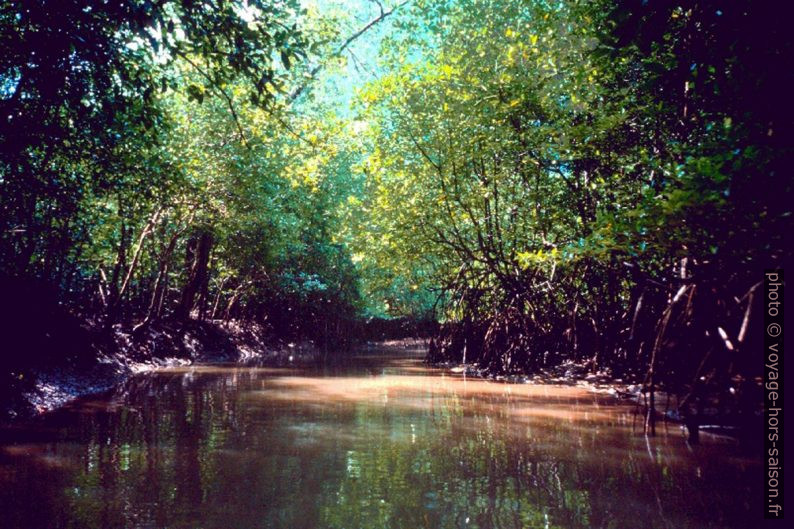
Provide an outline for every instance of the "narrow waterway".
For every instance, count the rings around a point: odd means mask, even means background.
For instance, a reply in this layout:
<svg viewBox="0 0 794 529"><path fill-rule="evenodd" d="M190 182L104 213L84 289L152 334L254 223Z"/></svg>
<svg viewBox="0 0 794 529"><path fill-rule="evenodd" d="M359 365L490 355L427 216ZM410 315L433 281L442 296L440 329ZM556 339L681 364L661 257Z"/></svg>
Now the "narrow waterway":
<svg viewBox="0 0 794 529"><path fill-rule="evenodd" d="M632 407L577 387L497 383L463 377L423 366L420 358L368 355L344 369L297 370L274 368L204 367L165 370L138 376L113 394L81 401L29 424L3 429L0 441L0 528L218 528L352 529L475 528L662 528L759 527L761 466L740 456L732 442L706 437L702 445L688 449L677 426L661 427L657 438L647 439L635 427Z"/></svg>

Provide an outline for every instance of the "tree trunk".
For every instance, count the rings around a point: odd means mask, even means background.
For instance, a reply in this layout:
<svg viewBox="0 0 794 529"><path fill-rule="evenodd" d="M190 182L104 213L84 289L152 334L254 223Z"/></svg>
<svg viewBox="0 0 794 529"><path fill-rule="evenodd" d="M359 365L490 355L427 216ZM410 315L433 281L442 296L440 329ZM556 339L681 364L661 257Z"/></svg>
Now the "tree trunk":
<svg viewBox="0 0 794 529"><path fill-rule="evenodd" d="M196 295L204 284L207 278L209 258L211 249L213 242L212 234L207 231L202 231L188 246L186 253L186 261L191 262L187 280L182 292L181 298L175 314L177 319L184 322L188 319L193 308Z"/></svg>
<svg viewBox="0 0 794 529"><path fill-rule="evenodd" d="M158 273L146 315L144 319L135 329L136 330L149 324L159 315L161 307L167 280L168 268L169 261L179 239L180 231L173 234L167 246L160 257Z"/></svg>
<svg viewBox="0 0 794 529"><path fill-rule="evenodd" d="M224 278L218 287L218 290L215 299L210 317L212 320L216 319L217 311L221 297L223 292L223 288L228 278Z"/></svg>
<svg viewBox="0 0 794 529"><path fill-rule="evenodd" d="M138 261L140 257L146 237L152 232L153 228L157 222L162 211L162 208L158 208L142 230L138 238L131 262L130 263L121 286L113 295L109 304L106 321L106 327L111 326L115 321L118 314L118 310L122 299L129 286ZM119 269L119 261L115 269ZM122 251L120 247L120 259ZM111 286L115 285L115 279ZM114 270L114 275L116 274L116 270Z"/></svg>

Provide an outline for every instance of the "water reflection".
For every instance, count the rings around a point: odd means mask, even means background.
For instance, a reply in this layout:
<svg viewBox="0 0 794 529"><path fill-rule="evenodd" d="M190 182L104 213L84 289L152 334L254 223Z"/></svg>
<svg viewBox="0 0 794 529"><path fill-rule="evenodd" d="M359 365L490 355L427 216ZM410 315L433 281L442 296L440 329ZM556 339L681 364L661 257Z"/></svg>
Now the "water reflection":
<svg viewBox="0 0 794 529"><path fill-rule="evenodd" d="M7 429L0 447L0 528L373 528L587 528L663 528L752 527L760 525L760 466L737 457L731 444L712 441L688 451L677 429L650 441L633 431L631 409L574 387L497 384L452 376L424 368L416 359L363 358L354 369L316 372L224 367L178 369L141 376L106 398L80 402L23 428Z"/></svg>

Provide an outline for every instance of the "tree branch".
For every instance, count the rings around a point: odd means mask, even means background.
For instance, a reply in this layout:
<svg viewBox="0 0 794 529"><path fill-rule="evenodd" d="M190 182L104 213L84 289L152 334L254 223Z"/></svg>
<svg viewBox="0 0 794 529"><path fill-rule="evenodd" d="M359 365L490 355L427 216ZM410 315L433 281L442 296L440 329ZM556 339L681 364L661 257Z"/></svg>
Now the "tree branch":
<svg viewBox="0 0 794 529"><path fill-rule="evenodd" d="M187 62L202 76L209 81L211 87L221 94L225 100L229 109L239 134L242 144L247 147L248 145L245 134L242 127L231 97L226 91L215 82L209 74L202 69L183 52L177 51L176 54Z"/></svg>
<svg viewBox="0 0 794 529"><path fill-rule="evenodd" d="M384 12L382 7L379 2L380 14L369 22L343 42L328 58L339 57L343 53L348 46L367 31L388 17L397 10L409 2L409 0L405 0L389 11ZM309 73L309 80L291 93L288 99L291 102L298 98L306 89L309 83L314 80L317 74L324 68L326 63L320 63L311 69Z"/></svg>

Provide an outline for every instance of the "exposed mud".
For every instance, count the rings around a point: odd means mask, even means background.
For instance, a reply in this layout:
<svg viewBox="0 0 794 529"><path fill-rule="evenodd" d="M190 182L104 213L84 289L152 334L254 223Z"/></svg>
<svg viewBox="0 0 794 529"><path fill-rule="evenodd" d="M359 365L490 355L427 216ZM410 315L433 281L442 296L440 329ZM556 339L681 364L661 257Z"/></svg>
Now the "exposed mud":
<svg viewBox="0 0 794 529"><path fill-rule="evenodd" d="M217 320L203 322L191 321L181 325L167 322L153 324L141 332L117 324L108 335L90 340L89 350L78 356L71 354L60 356L56 352L47 352L48 362L35 362L9 372L6 376L14 384L8 384L3 398L0 419L8 420L40 414L57 408L78 397L107 391L122 383L131 375L164 367L186 366L201 363L227 362L243 365L300 365L314 362L321 358L321 352L311 341L295 343L268 339L265 329L256 324Z"/></svg>

